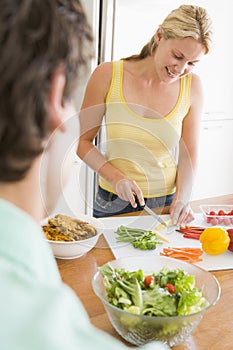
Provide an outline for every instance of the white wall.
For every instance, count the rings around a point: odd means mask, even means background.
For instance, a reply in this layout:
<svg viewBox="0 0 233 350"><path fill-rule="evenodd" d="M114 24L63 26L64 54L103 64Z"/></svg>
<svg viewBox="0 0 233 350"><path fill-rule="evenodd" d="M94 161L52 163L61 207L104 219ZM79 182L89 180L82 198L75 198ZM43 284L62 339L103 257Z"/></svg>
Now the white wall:
<svg viewBox="0 0 233 350"><path fill-rule="evenodd" d="M135 53L139 53L141 49L150 39L154 34L159 25L171 10L183 4L195 4L199 6L203 6L208 10L213 22L214 38L212 51L195 67L195 71L200 75L204 85L206 105L205 111L212 112L218 112L222 111L231 113L231 102L233 87L233 74L232 63L233 55L232 34L233 30L232 13L232 0L217 1L209 0L165 0L116 0L116 17L114 31L113 59L119 59Z"/></svg>

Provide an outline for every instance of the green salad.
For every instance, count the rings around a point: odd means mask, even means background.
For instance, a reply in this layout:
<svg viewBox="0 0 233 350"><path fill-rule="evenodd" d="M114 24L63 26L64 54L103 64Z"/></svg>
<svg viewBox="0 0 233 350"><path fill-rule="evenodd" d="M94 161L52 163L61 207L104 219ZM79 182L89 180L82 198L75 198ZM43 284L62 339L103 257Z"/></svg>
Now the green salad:
<svg viewBox="0 0 233 350"><path fill-rule="evenodd" d="M202 290L198 289L195 284L195 276L189 275L182 269L172 270L166 266L158 272L145 273L140 269L136 271L128 271L122 268L114 269L108 264L99 268L106 290L109 303L119 308L132 313L150 316L174 316L189 315L200 311L208 305L208 301L202 296Z"/></svg>

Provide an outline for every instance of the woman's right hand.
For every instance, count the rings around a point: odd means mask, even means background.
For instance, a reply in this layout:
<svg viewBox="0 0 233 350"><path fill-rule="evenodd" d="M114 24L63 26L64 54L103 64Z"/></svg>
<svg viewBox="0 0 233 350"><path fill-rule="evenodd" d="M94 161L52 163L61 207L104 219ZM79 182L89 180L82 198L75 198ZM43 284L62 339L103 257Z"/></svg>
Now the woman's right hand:
<svg viewBox="0 0 233 350"><path fill-rule="evenodd" d="M129 201L134 209L135 208L137 207L137 203L135 199L137 196L137 199L140 205L143 206L145 205L144 198L142 192L140 188L134 180L126 178L125 178L116 182L115 186L114 184L114 190L121 200Z"/></svg>

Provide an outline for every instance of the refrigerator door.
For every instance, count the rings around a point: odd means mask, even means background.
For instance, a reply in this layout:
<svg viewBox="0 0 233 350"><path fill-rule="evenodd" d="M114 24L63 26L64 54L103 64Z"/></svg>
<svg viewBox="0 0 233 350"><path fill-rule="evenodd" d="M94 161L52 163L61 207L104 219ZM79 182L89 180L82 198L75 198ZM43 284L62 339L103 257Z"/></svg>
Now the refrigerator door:
<svg viewBox="0 0 233 350"><path fill-rule="evenodd" d="M93 45L94 46L93 57L89 64L89 69L86 71L82 81L79 84L79 88L77 91L77 111L80 108L83 97L85 91L86 85L91 74L100 61L99 59L100 55L100 40L99 36L101 24L101 0L81 0L92 28L94 40ZM79 187L79 195L77 199L80 213L84 213L88 215L92 215L92 211L94 194L95 188L96 176L92 169L89 167L77 157L75 164L77 177L76 175L76 179L75 188Z"/></svg>

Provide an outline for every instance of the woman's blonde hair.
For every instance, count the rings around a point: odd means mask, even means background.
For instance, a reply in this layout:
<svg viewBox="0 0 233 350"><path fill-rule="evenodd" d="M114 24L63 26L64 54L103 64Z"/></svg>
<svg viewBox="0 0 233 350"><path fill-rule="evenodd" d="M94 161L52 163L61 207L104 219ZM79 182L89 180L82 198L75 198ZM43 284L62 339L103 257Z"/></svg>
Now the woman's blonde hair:
<svg viewBox="0 0 233 350"><path fill-rule="evenodd" d="M210 50L212 42L212 29L211 31L212 22L205 8L193 5L181 5L179 8L175 9L165 18L163 22L159 27L161 32L164 39L182 39L187 37L191 37L201 43L205 48L206 55ZM133 55L124 59L128 60L140 60L152 55L156 49L157 45L154 34L150 41L142 48L141 52L137 55Z"/></svg>

